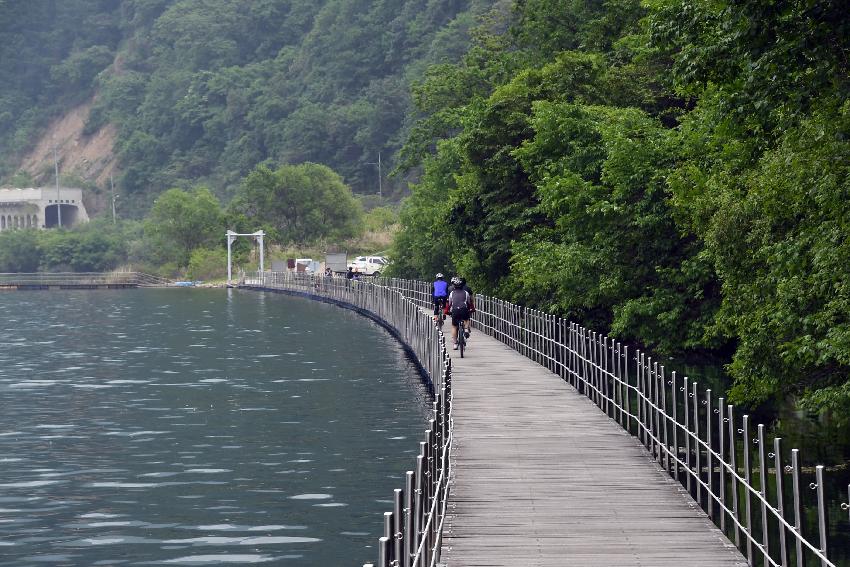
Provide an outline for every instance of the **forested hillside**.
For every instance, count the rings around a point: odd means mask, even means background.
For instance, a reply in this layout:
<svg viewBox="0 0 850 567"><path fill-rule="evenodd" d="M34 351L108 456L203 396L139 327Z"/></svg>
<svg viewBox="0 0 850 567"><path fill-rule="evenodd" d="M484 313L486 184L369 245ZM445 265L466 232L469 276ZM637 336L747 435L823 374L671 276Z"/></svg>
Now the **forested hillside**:
<svg viewBox="0 0 850 567"><path fill-rule="evenodd" d="M377 160L381 153L384 175L393 168L393 156L404 138L410 83L432 63L458 60L466 48L474 16L492 3L472 0L386 1L348 0L117 0L0 0L0 177L7 182L44 181L53 169L47 167L14 179L22 156L34 146L49 124L76 106L93 100L83 134L91 136L108 124L118 128L114 151L117 156L116 181L126 200L125 210L138 217L149 209L155 196L166 189L204 183L226 202L232 197L241 179L256 165L267 160L273 164L312 162L324 164L341 174L356 193L377 193ZM406 187L405 179L385 181L388 192Z"/></svg>
<svg viewBox="0 0 850 567"><path fill-rule="evenodd" d="M223 228L268 230L273 243L338 242L363 234L363 209L350 193L376 193L376 160L400 172L384 185L399 198L413 180L392 252L396 275L429 278L437 271L462 272L477 290L567 317L664 355L725 361L735 381L730 399L757 407L793 400L850 424L850 65L850 10L839 0L398 0L394 2L357 0L33 0L0 0L0 175L5 180L27 180L17 167L53 121L80 105L90 105L84 135L114 131L115 172L126 212L147 221L44 234L5 231L0 237L0 269L107 269L124 260L160 267L162 273L222 265ZM50 180L49 166L28 176Z"/></svg>
<svg viewBox="0 0 850 567"><path fill-rule="evenodd" d="M424 174L402 212L404 228L395 243L396 273L425 278L448 267L466 275L475 289L564 316L667 355L704 355L731 362L734 401L756 405L799 397L806 408L829 409L845 424L850 416L850 183L850 15L844 3L831 0L784 1L618 0L599 1L516 0L513 11L477 30L472 48L459 63L433 67L414 89L419 118L402 152L407 165L424 165Z"/></svg>

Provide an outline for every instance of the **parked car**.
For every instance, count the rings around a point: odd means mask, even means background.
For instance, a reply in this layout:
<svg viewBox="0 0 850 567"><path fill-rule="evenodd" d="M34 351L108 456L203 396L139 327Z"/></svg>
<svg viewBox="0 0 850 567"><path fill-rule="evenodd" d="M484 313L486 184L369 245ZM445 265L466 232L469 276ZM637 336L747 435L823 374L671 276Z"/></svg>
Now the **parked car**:
<svg viewBox="0 0 850 567"><path fill-rule="evenodd" d="M365 275L372 276L380 276L382 271L384 271L389 262L389 261L386 257L378 256L358 256L347 266L352 268L354 272Z"/></svg>

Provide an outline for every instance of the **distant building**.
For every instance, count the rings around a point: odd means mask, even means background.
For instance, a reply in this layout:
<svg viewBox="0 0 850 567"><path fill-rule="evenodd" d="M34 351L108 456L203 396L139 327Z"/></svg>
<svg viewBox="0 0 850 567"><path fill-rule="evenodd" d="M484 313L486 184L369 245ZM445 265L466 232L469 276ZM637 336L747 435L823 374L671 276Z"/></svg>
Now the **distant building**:
<svg viewBox="0 0 850 567"><path fill-rule="evenodd" d="M34 188L25 188L21 189L0 189L0 231L19 228L56 228L61 215L61 227L70 227L83 223L88 222L89 218L82 200L82 190L73 188Z"/></svg>

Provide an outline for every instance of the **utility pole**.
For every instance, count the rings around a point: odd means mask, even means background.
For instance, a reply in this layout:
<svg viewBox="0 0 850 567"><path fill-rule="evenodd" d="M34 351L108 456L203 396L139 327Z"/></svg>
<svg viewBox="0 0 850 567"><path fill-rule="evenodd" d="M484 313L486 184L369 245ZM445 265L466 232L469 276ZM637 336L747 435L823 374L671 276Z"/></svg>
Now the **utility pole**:
<svg viewBox="0 0 850 567"><path fill-rule="evenodd" d="M55 140L55 136L53 139L54 167L55 165L55 176L57 199L56 198L57 214L57 228L62 228L61 212L60 193L57 148Z"/></svg>
<svg viewBox="0 0 850 567"><path fill-rule="evenodd" d="M116 196L114 192L114 186L113 175L110 173L111 196L112 206L112 216L113 224L116 224L116 201L119 196Z"/></svg>
<svg viewBox="0 0 850 567"><path fill-rule="evenodd" d="M368 165L376 165L377 167L378 175L379 197L382 197L382 173L381 156L381 152L378 152L378 162L367 162Z"/></svg>

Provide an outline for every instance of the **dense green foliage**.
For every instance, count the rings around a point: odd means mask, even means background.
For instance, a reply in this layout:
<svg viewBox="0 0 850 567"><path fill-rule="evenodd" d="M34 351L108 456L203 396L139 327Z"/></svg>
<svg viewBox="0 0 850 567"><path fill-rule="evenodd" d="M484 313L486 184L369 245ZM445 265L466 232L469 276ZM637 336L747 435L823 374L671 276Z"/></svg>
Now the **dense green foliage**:
<svg viewBox="0 0 850 567"><path fill-rule="evenodd" d="M850 226L850 120L850 32L850 13L834 1L747 2L687 0L580 2L516 0L510 13L496 13L473 34L474 45L460 62L431 68L413 90L419 114L402 153L404 166L422 165L424 173L401 213L402 229L393 248L396 274L428 278L436 271L454 270L467 275L477 289L565 316L668 355L707 354L730 361L734 400L754 405L793 394L811 409L829 408L848 418L850 358L850 256L845 237Z"/></svg>
<svg viewBox="0 0 850 567"><path fill-rule="evenodd" d="M262 165L249 175L240 188L231 206L232 210L242 215L253 224L268 227L271 238L276 241L291 242L308 242L323 239L337 242L356 236L363 231L364 214L361 207L339 175L323 165L307 164L282 166L274 171Z"/></svg>
<svg viewBox="0 0 850 567"><path fill-rule="evenodd" d="M404 133L410 101L408 85L430 63L456 60L465 49L473 15L491 2L482 0L405 0L396 2L353 0L101 0L38 0L0 3L0 176L9 179L15 172L16 158L32 146L48 120L78 103L96 99L85 129L90 135L109 122L119 129L116 151L120 159L118 185L129 211L138 217L148 210L157 194L169 188L207 184L225 202L233 196L243 177L260 162L325 164L341 174L356 193L377 193L376 157L383 155L385 192L404 190L407 180L385 178Z"/></svg>
<svg viewBox="0 0 850 567"><path fill-rule="evenodd" d="M157 198L149 215L145 221L145 236L160 263L173 262L180 266L187 266L191 254L195 249L209 247L224 238L224 221L219 202L207 188L200 187L188 192L178 189L168 190Z"/></svg>
<svg viewBox="0 0 850 567"><path fill-rule="evenodd" d="M93 221L75 230L49 231L23 230L3 231L0 235L0 272L33 272L41 270L54 271L73 271L80 272L113 270L127 261L129 252L127 243L130 239L133 227L129 226L116 226L103 221Z"/></svg>

